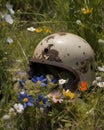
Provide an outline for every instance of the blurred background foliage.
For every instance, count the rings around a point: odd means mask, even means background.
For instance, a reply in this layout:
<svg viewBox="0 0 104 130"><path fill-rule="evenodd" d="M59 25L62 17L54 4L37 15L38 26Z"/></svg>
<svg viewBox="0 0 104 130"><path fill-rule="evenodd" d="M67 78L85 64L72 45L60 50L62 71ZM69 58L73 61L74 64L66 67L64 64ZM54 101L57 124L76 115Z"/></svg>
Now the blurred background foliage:
<svg viewBox="0 0 104 130"><path fill-rule="evenodd" d="M69 32L74 33L82 37L87 40L94 50L95 54L96 66L104 64L104 42L102 46L98 42L99 38L100 39L104 40L104 0L82 0L84 1L78 0L0 0L0 98L2 98L4 93L6 96L6 100L1 100L7 102L10 97L11 81L11 73L9 73L11 68L20 69L27 69L28 62L30 58L32 58L33 53L36 46L44 37L52 33L64 31L62 32ZM97 90L98 95L96 96L95 92L93 92L92 97L85 95L84 99L86 99L84 106L80 108L80 101L76 102L70 106L70 112L66 107L67 111L62 111L62 113L58 118L58 110L54 113L55 115L50 114L50 118L44 114L47 118L45 123L47 126L48 118L52 119L50 129L55 129L59 127L59 130L64 130L62 129L68 130L68 128L72 128L72 130L81 130L85 129L87 130L90 126L91 130L97 128L93 130L103 130L104 126L103 119L104 107L102 107L104 99L103 92L102 88L101 90ZM14 21L12 25L9 24L2 19L2 15L9 12L6 7L7 2L13 5L13 10L15 11L14 15L11 15ZM85 116L83 108L86 108L86 105L89 110L94 106L94 111L96 111L96 114L91 113L90 116ZM39 33L27 31L27 28L32 26L37 28L41 28L44 30ZM13 40L13 44L7 44L7 38L9 35ZM86 14L83 13L83 9L92 9L92 11ZM42 129L40 128L43 125L37 126L39 119L35 124L36 129ZM46 118L39 116L41 124ZM47 27L51 32L47 33L44 31ZM77 118L73 117L73 113L76 113ZM0 114L6 110L0 109ZM69 121L68 113L72 117ZM25 126L27 122L25 119ZM20 60L20 63L16 62ZM25 53L27 55L24 55L24 51ZM3 108L4 106L0 105ZM0 128L5 130L2 127ZM86 123L87 125L88 127L86 127ZM19 130L23 130L22 128ZM30 119L32 118L27 117ZM14 72L14 70L11 71Z"/></svg>
<svg viewBox="0 0 104 130"><path fill-rule="evenodd" d="M71 32L79 35L88 41L93 48L96 54L96 58L99 58L99 55L102 60L104 57L102 51L102 46L100 47L98 43L98 39L103 37L104 31L104 8L103 6L104 2L101 0L97 0L93 1L85 0L83 2L79 0L75 1L76 0L51 0L53 1L47 0L23 0L25 1L20 0L16 1L8 0L1 0L0 3L0 11L3 12L7 12L6 7L6 3L8 2L13 5L13 10L14 8L15 14L13 17L14 17L15 21L14 25L8 30L16 33L22 29L22 30L29 26L41 27L46 26L52 29L52 33L60 31ZM85 8L92 9L92 12L87 14L83 14L82 9ZM76 24L77 19L78 20L80 20L82 24L80 25ZM33 44L38 44L38 40L33 42L35 43ZM42 33L42 37L44 37L47 35L43 35ZM39 40L43 39L39 36L40 38Z"/></svg>

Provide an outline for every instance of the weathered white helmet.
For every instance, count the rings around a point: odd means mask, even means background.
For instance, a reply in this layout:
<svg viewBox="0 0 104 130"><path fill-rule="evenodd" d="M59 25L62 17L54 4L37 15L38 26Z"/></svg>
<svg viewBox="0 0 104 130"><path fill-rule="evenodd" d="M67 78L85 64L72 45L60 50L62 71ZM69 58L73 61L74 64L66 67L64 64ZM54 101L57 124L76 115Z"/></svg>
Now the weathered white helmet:
<svg viewBox="0 0 104 130"><path fill-rule="evenodd" d="M40 42L37 46L34 52L33 57L31 61L32 62L37 63L37 62L41 64L46 64L56 66L63 68L65 68L68 70L68 68L70 68L69 70L73 70L72 71L77 78L76 78L78 82L78 74L80 78L80 81L86 81L90 85L95 78L94 63L94 53L90 45L82 38L74 34L63 32L61 32L59 33L52 34L46 37L41 41Z"/></svg>

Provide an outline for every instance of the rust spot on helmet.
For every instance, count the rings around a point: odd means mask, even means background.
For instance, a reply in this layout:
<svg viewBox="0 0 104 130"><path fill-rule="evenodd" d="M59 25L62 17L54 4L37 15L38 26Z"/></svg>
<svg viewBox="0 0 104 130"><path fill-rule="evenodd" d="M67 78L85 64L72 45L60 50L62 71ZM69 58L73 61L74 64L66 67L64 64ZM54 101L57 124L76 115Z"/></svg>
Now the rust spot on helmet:
<svg viewBox="0 0 104 130"><path fill-rule="evenodd" d="M63 36L67 34L68 33L63 32L59 32L61 33L57 33L61 36Z"/></svg>
<svg viewBox="0 0 104 130"><path fill-rule="evenodd" d="M53 44L49 44L51 45L47 45L49 46L43 50L42 53L42 59L48 60L51 61L62 62L62 61L59 56L59 52L57 50L50 48L54 45Z"/></svg>
<svg viewBox="0 0 104 130"><path fill-rule="evenodd" d="M77 67L79 64L77 61L76 63Z"/></svg>
<svg viewBox="0 0 104 130"><path fill-rule="evenodd" d="M87 53L83 52L83 56L84 55Z"/></svg>
<svg viewBox="0 0 104 130"><path fill-rule="evenodd" d="M89 69L89 61L87 60L83 61L80 63L79 69L80 67L80 72L83 73L87 73Z"/></svg>
<svg viewBox="0 0 104 130"><path fill-rule="evenodd" d="M77 46L80 48L81 48L81 46Z"/></svg>
<svg viewBox="0 0 104 130"><path fill-rule="evenodd" d="M46 40L47 43L50 39L54 39L55 36L53 35L51 36L49 36Z"/></svg>
<svg viewBox="0 0 104 130"><path fill-rule="evenodd" d="M67 56L70 56L69 52L68 54L67 52Z"/></svg>

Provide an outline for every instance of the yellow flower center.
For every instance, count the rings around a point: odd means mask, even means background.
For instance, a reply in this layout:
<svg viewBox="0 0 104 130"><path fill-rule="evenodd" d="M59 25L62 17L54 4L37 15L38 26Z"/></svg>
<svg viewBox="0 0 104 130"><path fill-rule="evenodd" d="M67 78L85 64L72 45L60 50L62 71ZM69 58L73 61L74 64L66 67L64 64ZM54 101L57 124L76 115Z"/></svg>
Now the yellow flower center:
<svg viewBox="0 0 104 130"><path fill-rule="evenodd" d="M41 81L38 80L37 83L39 85L41 85Z"/></svg>
<svg viewBox="0 0 104 130"><path fill-rule="evenodd" d="M23 101L24 102L28 102L28 98L24 98Z"/></svg>
<svg viewBox="0 0 104 130"><path fill-rule="evenodd" d="M43 101L40 101L39 104L42 105L43 105Z"/></svg>
<svg viewBox="0 0 104 130"><path fill-rule="evenodd" d="M55 98L58 99L61 97L58 95L56 95Z"/></svg>

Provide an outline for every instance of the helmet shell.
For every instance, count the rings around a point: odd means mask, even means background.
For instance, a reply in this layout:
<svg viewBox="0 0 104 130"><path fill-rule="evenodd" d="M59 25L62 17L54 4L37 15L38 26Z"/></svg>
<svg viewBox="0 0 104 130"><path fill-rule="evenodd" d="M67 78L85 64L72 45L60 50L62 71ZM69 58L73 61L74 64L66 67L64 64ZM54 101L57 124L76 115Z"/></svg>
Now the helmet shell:
<svg viewBox="0 0 104 130"><path fill-rule="evenodd" d="M53 62L59 63L70 67L77 71L80 77L80 81L87 81L90 85L95 78L94 63L94 54L93 50L90 45L89 45L87 41L86 41L82 38L81 37L74 34L63 32L58 32L60 33L55 33L50 35L46 37L41 41L40 42L36 47L33 55L33 59L43 60Z"/></svg>

